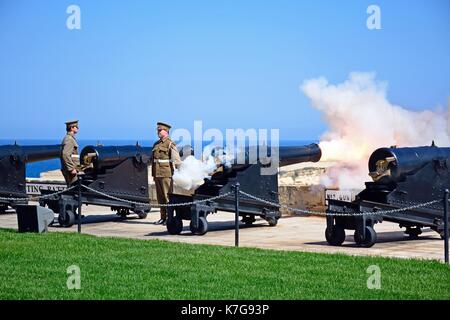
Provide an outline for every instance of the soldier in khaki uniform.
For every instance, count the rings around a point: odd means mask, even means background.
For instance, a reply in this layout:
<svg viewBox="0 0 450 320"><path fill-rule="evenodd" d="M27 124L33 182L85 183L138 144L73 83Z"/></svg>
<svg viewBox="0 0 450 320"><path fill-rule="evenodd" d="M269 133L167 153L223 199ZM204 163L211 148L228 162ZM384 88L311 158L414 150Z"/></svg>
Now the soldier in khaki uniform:
<svg viewBox="0 0 450 320"><path fill-rule="evenodd" d="M157 199L159 204L167 204L169 200L168 194L173 192L173 182L172 177L174 172L174 168L178 168L181 163L180 156L175 143L169 138L169 131L171 126L165 123L159 122L157 124L157 131L159 139L158 141L154 143L152 153L152 174L155 184ZM166 224L167 214L167 207L161 207L160 209L161 219L155 224Z"/></svg>
<svg viewBox="0 0 450 320"><path fill-rule="evenodd" d="M69 186L77 181L77 174L79 170L80 164L78 152L78 145L77 141L75 137L78 131L78 120L74 120L66 122L66 131L67 133L62 142L60 159L61 161L61 170L67 184Z"/></svg>

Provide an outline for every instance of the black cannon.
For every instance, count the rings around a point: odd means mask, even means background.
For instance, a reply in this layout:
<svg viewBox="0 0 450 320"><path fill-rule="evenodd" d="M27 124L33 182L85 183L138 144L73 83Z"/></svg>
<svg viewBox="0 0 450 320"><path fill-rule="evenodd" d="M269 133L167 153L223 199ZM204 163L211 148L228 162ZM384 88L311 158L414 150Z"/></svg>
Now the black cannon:
<svg viewBox="0 0 450 320"><path fill-rule="evenodd" d="M80 152L80 163L85 173L82 179L82 184L88 188L82 187L82 203L88 205L90 204L109 207L120 216L125 217L132 211L141 218L145 218L150 210L148 186L148 166L152 155L151 148L137 146L87 146ZM76 220L78 204L78 189L72 189L66 193L41 201L41 205L46 205L55 212L59 213L58 221L61 226L68 227L72 226ZM126 199L125 203L118 199ZM117 198L113 199L108 195Z"/></svg>
<svg viewBox="0 0 450 320"><path fill-rule="evenodd" d="M370 247L376 242L377 236L373 226L378 222L387 221L398 223L401 228L406 227L405 233L411 238L416 238L422 233L421 228L429 227L443 236L444 228L444 211L443 200L426 206L412 209L402 212L389 212L389 210L398 209L419 205L443 198L444 190L450 187L450 148L437 148L433 142L432 146L409 148L381 148L373 152L369 160L369 174L374 182L366 182L366 188L358 194L353 202L334 200L328 200L328 212L351 214L357 212L368 212L372 214L348 216L327 216L327 227L325 233L327 242L332 245L341 245L345 239L345 229L355 230L354 239L359 246Z"/></svg>
<svg viewBox="0 0 450 320"><path fill-rule="evenodd" d="M23 200L0 200L0 212L4 212L8 206L14 207L17 204L27 204L26 181L26 164L34 162L43 161L59 157L60 153L60 145L48 145L20 146L15 144L13 145L4 145L0 146L0 198L23 198Z"/></svg>
<svg viewBox="0 0 450 320"><path fill-rule="evenodd" d="M176 204L201 200L205 200L231 192L238 181L241 190L274 203L279 204L277 167L303 162L318 162L321 157L321 151L317 143L306 146L294 147L282 147L278 148L279 163L275 163L275 171L265 175L264 169L274 165L261 158L253 162L250 156L258 153L252 153L248 147L242 157L245 161L239 162L237 157L230 166L223 165L195 191L193 196L174 194L169 194L170 204ZM187 206L168 207L168 214L167 229L170 234L180 234L183 227L183 220L190 220L190 229L193 234L202 235L208 231L207 215L219 211L235 212L235 200L233 195L227 195L226 197ZM245 224L250 225L255 221L255 217L259 216L266 220L271 226L275 226L281 216L278 206L266 204L256 200L241 196L239 203L239 212Z"/></svg>

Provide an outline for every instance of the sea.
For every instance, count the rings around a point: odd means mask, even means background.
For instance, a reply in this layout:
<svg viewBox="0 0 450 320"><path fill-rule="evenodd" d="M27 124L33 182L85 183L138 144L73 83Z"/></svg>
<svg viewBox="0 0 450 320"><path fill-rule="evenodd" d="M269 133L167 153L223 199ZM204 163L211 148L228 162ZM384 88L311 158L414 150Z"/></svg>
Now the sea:
<svg viewBox="0 0 450 320"><path fill-rule="evenodd" d="M41 173L53 170L61 169L60 160L58 159L53 159L49 160L26 164L26 176L32 178L39 178ZM147 147L152 146L155 140L138 140L140 141L132 140L91 140L87 139L85 140L78 140L80 152L85 146L92 145L96 145L100 144L106 146L113 146L136 145L137 142L142 146ZM22 146L31 145L53 145L61 143L62 139L0 139L0 145L17 144ZM280 146L300 146L312 143L318 143L318 141L312 140L280 140ZM210 144L210 141L203 141L201 145L205 146ZM190 144L194 146L194 143Z"/></svg>

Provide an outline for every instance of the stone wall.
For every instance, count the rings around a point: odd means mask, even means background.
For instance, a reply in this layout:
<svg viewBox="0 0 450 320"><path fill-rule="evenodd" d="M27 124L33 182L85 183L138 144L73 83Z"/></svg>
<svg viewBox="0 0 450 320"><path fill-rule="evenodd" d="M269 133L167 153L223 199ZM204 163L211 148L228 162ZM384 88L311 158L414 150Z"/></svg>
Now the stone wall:
<svg viewBox="0 0 450 320"><path fill-rule="evenodd" d="M280 203L291 207L305 210L322 211L326 210L325 203L325 188L322 186L316 186L318 185L310 186L286 185L279 185L279 197ZM296 213L286 209L282 209L281 212L284 215L303 215L305 214Z"/></svg>

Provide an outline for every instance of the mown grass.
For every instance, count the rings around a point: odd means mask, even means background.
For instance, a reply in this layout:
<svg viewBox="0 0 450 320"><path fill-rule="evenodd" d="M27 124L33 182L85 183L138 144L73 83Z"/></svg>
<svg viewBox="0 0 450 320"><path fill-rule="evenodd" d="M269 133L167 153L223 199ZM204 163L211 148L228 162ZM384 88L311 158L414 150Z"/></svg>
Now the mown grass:
<svg viewBox="0 0 450 320"><path fill-rule="evenodd" d="M12 230L0 229L0 299L450 299L450 267L438 262L371 257L355 257L337 254L323 254L277 251L257 249L185 244L154 240L147 241L116 238L102 238L71 233L20 234ZM80 266L81 273L81 290L68 290L66 285L68 277L67 268L72 265ZM370 265L378 265L381 270L381 289L368 289L367 280L370 275L366 271Z"/></svg>

